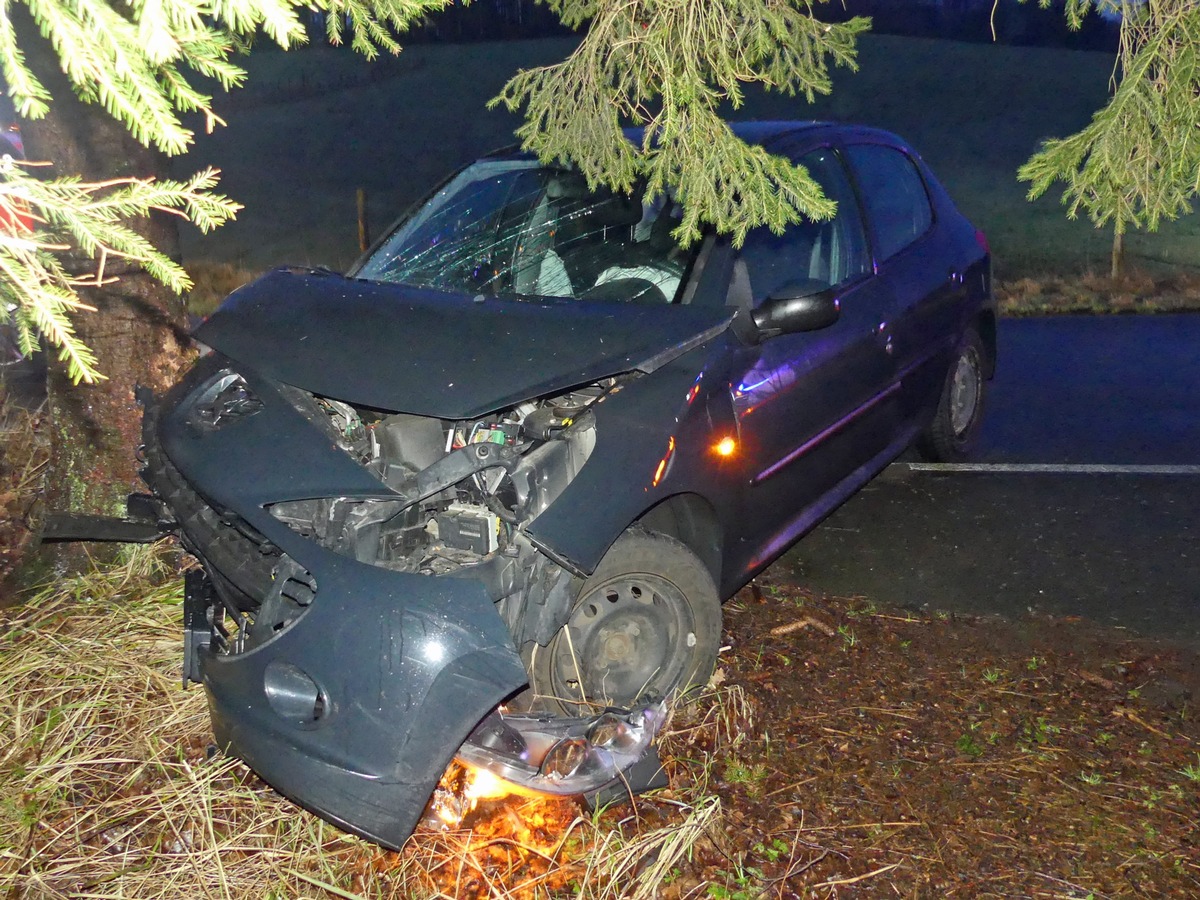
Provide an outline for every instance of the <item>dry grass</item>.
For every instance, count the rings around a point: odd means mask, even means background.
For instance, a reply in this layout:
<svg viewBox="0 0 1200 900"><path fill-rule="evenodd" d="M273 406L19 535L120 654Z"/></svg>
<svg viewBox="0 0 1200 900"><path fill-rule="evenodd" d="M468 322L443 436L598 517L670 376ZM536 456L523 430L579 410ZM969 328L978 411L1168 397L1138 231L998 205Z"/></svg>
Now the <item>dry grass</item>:
<svg viewBox="0 0 1200 900"><path fill-rule="evenodd" d="M275 794L240 764L209 752L210 730L203 692L179 688L180 594L174 584L160 586L171 560L168 551L138 549L125 566L51 585L22 606L0 612L0 690L8 699L0 711L0 895L10 898L85 897L232 898L314 896L365 897L380 896L514 898L558 894L590 898L651 897L663 875L707 833L721 814L716 798L679 802L669 823L586 815L571 801L511 799L486 805L454 832L420 831L401 854L388 853L334 829Z"/></svg>
<svg viewBox="0 0 1200 900"><path fill-rule="evenodd" d="M163 565L163 554L139 550L124 567L51 586L0 619L0 689L9 700L0 712L0 771L6 790L0 802L0 888L9 897L254 897L298 885L289 869L314 870L305 858L312 847L333 852L353 844L267 791L238 764L205 754L210 729L202 691L182 692L179 685L179 596L174 587L149 589Z"/></svg>
<svg viewBox="0 0 1200 900"><path fill-rule="evenodd" d="M187 270L194 283L193 289L187 295L187 305L189 316L204 317L212 313L231 292L262 274L230 263L215 262L204 260L198 260L187 264Z"/></svg>
<svg viewBox="0 0 1200 900"><path fill-rule="evenodd" d="M1167 313L1200 310L1200 274L1189 270L1181 270L1168 274L1152 274L1143 270L1132 270L1119 280L1089 272L1077 277L1048 276L1039 278L1028 277L996 283L996 291L1001 314L1009 316L1030 316L1060 314L1102 314Z"/></svg>

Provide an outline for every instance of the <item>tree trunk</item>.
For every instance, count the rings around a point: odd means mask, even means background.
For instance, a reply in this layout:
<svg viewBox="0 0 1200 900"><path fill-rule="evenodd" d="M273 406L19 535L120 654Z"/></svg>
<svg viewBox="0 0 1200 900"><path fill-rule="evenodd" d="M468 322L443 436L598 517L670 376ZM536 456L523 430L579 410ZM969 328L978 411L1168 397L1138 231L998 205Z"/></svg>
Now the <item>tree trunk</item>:
<svg viewBox="0 0 1200 900"><path fill-rule="evenodd" d="M55 353L50 353L47 393L50 416L51 456L46 478L45 509L123 515L126 494L144 488L138 477L135 451L140 443L140 411L134 399L135 386L144 385L160 392L177 377L189 346L183 301L149 276L139 265L110 259L103 274L118 280L106 285L79 290L80 297L96 311L75 313L73 321L79 336L96 354L106 380L94 385L73 385ZM85 181L166 175L166 158L134 141L124 127L98 106L80 103L59 70L53 51L41 37L30 34L31 21L22 15L20 45L54 99L48 117L23 124L27 158L54 163L44 171L48 177L82 176ZM178 258L178 234L174 217L163 214L126 222L173 258ZM97 263L80 253L64 260L68 271L80 275L95 271Z"/></svg>
<svg viewBox="0 0 1200 900"><path fill-rule="evenodd" d="M1122 277L1124 270L1124 249L1123 232L1119 227L1114 230L1113 242L1111 250L1110 269L1110 276L1114 281Z"/></svg>

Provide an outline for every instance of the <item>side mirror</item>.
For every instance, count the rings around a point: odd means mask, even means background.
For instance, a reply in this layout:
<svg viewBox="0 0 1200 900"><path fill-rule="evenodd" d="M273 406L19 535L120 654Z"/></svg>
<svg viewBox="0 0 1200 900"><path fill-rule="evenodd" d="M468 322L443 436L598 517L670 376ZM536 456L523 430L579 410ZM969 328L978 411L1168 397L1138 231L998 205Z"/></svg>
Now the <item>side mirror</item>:
<svg viewBox="0 0 1200 900"><path fill-rule="evenodd" d="M751 314L755 325L762 339L781 334L813 331L825 328L836 322L840 313L840 302L826 283L804 279L788 283L775 291L758 307Z"/></svg>

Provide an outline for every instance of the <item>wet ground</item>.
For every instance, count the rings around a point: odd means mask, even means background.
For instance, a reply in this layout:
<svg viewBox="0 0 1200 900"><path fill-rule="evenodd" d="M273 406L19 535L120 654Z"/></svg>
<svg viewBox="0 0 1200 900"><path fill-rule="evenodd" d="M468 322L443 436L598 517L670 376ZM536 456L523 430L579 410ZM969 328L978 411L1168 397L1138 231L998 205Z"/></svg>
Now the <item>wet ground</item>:
<svg viewBox="0 0 1200 900"><path fill-rule="evenodd" d="M1086 618L1200 646L1200 391L1200 315L1154 317L1077 317L1002 321L1000 332L1000 365L992 389L979 467L916 469L901 462L864 489L783 557L770 574L830 595L861 595L881 604L1020 617L1031 611Z"/></svg>

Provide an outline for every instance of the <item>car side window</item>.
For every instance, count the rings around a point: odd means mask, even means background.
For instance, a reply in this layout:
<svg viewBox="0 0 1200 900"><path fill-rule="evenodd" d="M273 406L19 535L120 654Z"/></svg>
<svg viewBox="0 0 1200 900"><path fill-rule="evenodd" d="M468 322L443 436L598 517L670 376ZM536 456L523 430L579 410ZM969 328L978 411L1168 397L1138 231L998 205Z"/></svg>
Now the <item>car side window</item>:
<svg viewBox="0 0 1200 900"><path fill-rule="evenodd" d="M888 146L874 144L858 144L847 147L847 154L858 178L866 210L877 240L877 257L879 261L886 260L908 246L928 231L932 223L932 211L924 182L912 159L903 152Z"/></svg>
<svg viewBox="0 0 1200 900"><path fill-rule="evenodd" d="M773 234L766 226L755 229L748 234L740 254L745 263L754 302L759 303L774 291L790 283L810 281L815 291L842 284L869 271L869 263L863 226L856 199L841 161L833 148L819 148L800 157L796 162L806 168L826 197L837 202L837 213L833 219L825 221L806 220L788 227L782 235Z"/></svg>

